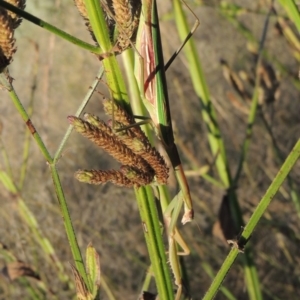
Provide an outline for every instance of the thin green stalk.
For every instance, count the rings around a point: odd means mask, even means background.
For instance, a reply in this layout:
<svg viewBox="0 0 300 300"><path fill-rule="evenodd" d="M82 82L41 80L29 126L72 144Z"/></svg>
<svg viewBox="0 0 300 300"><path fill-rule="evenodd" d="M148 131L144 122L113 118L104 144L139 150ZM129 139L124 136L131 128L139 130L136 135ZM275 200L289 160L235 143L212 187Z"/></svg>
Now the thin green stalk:
<svg viewBox="0 0 300 300"><path fill-rule="evenodd" d="M137 199L140 210L141 218L147 228L153 228L154 231L144 232L151 263L151 267L153 274L154 274L158 292L161 299L173 299L172 282L170 272L165 253L162 237L162 232L157 214L157 210L152 192L150 187L146 187L141 190L142 188L136 191ZM122 54L130 88L130 94L132 98L132 109L134 114L140 116L145 116L146 112L141 100L139 91L134 74L134 61L130 50ZM150 141L153 138L152 133L149 129L149 126L143 126L146 134ZM163 189L167 194L166 187L159 187L159 189ZM163 201L164 197L160 194L160 201ZM147 275L148 279L149 275Z"/></svg>
<svg viewBox="0 0 300 300"><path fill-rule="evenodd" d="M152 266L150 265L146 273L146 275L142 286L141 293L141 295L143 291L148 291L150 286L151 280L153 276L152 273Z"/></svg>
<svg viewBox="0 0 300 300"><path fill-rule="evenodd" d="M111 94L114 100L124 107L129 112L131 112L129 101L125 84L122 75L121 71L114 54L109 52L113 49L112 48L107 25L105 19L104 14L100 5L100 1L94 0L85 0L86 5L89 18L95 36L100 46L103 53L107 54L111 54L102 61L106 76L107 83Z"/></svg>
<svg viewBox="0 0 300 300"><path fill-rule="evenodd" d="M28 163L29 153L31 141L31 135L29 131L27 129L25 133L25 134L23 150L22 159L22 164L20 170L20 175L19 182L18 186L21 191L22 188L25 180ZM33 115L31 114L33 113L29 112L29 116Z"/></svg>
<svg viewBox="0 0 300 300"><path fill-rule="evenodd" d="M298 140L294 147L286 159L275 178L256 208L244 229L241 235L241 239L248 240L261 217L266 210L271 201L275 196L278 190L290 172L292 168L297 161L300 155L300 140Z"/></svg>
<svg viewBox="0 0 300 300"><path fill-rule="evenodd" d="M207 263L205 262L204 261L201 265L204 270L208 275L211 279L214 279L215 275L213 268ZM222 287L221 285L220 290L224 295L227 298L225 299L233 300L237 300L235 296L230 292L230 290L223 286Z"/></svg>
<svg viewBox="0 0 300 300"><path fill-rule="evenodd" d="M299 10L294 0L279 0L278 1L285 10L288 16L294 23L297 28L298 32L300 32L300 17Z"/></svg>
<svg viewBox="0 0 300 300"><path fill-rule="evenodd" d="M28 114L23 106L14 89L12 85L9 81L7 77L2 73L0 75L0 81L2 84L7 90L11 99L17 110L21 116L26 125L36 142L38 146L44 157L48 163L52 163L52 158L46 147L43 142L39 134L36 130L30 119Z"/></svg>
<svg viewBox="0 0 300 300"><path fill-rule="evenodd" d="M102 66L101 66L95 80L94 80L82 102L78 108L75 114L76 118L77 116L78 118L83 111L93 94L99 82L99 79L101 79L103 75L104 70ZM53 163L55 165L60 157L66 143L73 129L73 125L70 125L67 130L56 152L54 156Z"/></svg>
<svg viewBox="0 0 300 300"><path fill-rule="evenodd" d="M6 171L6 172L10 178L13 178L13 175L11 165L9 161L8 154L4 146L3 140L2 139L0 135L0 151L2 155L2 160L4 163L4 168Z"/></svg>
<svg viewBox="0 0 300 300"><path fill-rule="evenodd" d="M55 165L51 164L50 167L52 177L55 188L55 191L58 199L62 214L67 235L70 245L73 257L77 270L80 274L84 281L90 292L92 287L89 285L89 281L86 272L83 260L73 227L67 204L65 198L58 173Z"/></svg>
<svg viewBox="0 0 300 300"><path fill-rule="evenodd" d="M272 10L272 6L265 20L264 28L260 44L256 65L256 69L255 84L254 91L251 103L250 113L248 117L247 127L244 141L242 145L241 155L239 161L238 166L235 177L234 176L233 186L237 186L241 173L243 164L246 158L247 153L249 148L253 130L254 125L256 116L257 115L259 91L260 79L259 71L261 66L263 47L266 37L269 22Z"/></svg>
<svg viewBox="0 0 300 300"><path fill-rule="evenodd" d="M84 49L92 52L93 53L98 54L102 53L100 48L87 43L73 36L46 22L34 16L29 13L22 10L2 0L0 0L0 7L2 7L15 13L25 19L36 25L37 25L69 42L78 46Z"/></svg>
<svg viewBox="0 0 300 300"><path fill-rule="evenodd" d="M57 258L55 252L55 251L50 242L42 233L39 227L36 219L30 210L21 196L18 187L14 183L12 177L11 178L7 172L0 171L0 181L9 192L13 195L16 200L17 207L19 214L24 222L26 223L33 234L34 237L39 244L43 251L47 256L50 262L55 264L55 266L58 270L60 279L64 282L68 282L68 278L64 271L63 266Z"/></svg>
<svg viewBox="0 0 300 300"><path fill-rule="evenodd" d="M3 73L0 74L1 82L5 86L9 93L10 97L25 123L36 142L40 150L44 156L50 167L55 189L60 205L66 230L67 235L71 246L71 249L77 270L79 271L88 287L88 281L79 247L76 238L72 225L71 219L69 214L67 204L63 192L58 174L54 164L53 163L53 159L48 151L39 134L30 119L25 109L19 99L12 85L7 79Z"/></svg>
<svg viewBox="0 0 300 300"><path fill-rule="evenodd" d="M261 110L261 117L264 123L266 129L271 139L273 148L274 148L275 154L280 162L281 163L282 163L284 159L283 154L280 149L273 134L271 126L268 123L264 116L263 112ZM288 185L290 189L290 196L293 202L299 218L300 218L300 196L296 189L295 184L291 176L289 175L288 174L287 179Z"/></svg>
<svg viewBox="0 0 300 300"><path fill-rule="evenodd" d="M194 89L195 90L201 104L202 110L201 110L203 119L206 124L208 133L208 140L211 148L212 154L216 159L216 166L221 179L224 184L225 188L229 188L231 180L230 177L228 164L224 145L221 137L221 133L217 122L216 115L210 96L209 91L202 68L201 64L195 44L192 37L186 44L183 50L186 54L186 57L188 61L189 69ZM190 30L186 18L182 9L182 5L180 0L173 0L174 14L177 28L181 41L184 41Z"/></svg>
<svg viewBox="0 0 300 300"><path fill-rule="evenodd" d="M161 229L159 225L159 220L156 206L152 191L150 186L146 186L135 190L138 202L139 210L142 222L144 229L144 233L150 258L151 263L155 277L156 284L158 292L159 298L167 300L174 299L173 291L171 282L171 277L169 268L167 264L167 260L163 242L161 233Z"/></svg>
<svg viewBox="0 0 300 300"><path fill-rule="evenodd" d="M244 228L237 243L242 248L247 242L251 236L257 224L265 212L267 208L288 175L300 156L300 140L298 140L293 149L290 153L271 184L250 218L249 222L247 224ZM203 300L213 299L221 285L226 275L229 271L238 254L239 254L239 250L237 247L233 247L223 263L223 264L218 273L215 277L212 283ZM253 298L257 295L257 291L251 289L251 294ZM254 265L250 265L247 270L251 272ZM249 250L248 246L245 251L245 255ZM255 282L253 286L258 286Z"/></svg>
<svg viewBox="0 0 300 300"><path fill-rule="evenodd" d="M107 296L109 300L116 300L116 299L113 293L111 288L109 286L107 282L108 281L104 275L101 275L101 289L105 291L106 295Z"/></svg>
<svg viewBox="0 0 300 300"><path fill-rule="evenodd" d="M140 99L140 93L136 79L134 75L134 60L133 51L132 49L128 49L122 53L123 62L125 70L125 72L128 82L128 89L131 101L130 100L132 110L134 115L139 116L145 116L147 115L145 107ZM146 134L150 142L153 144L153 137L152 130L150 130L150 128L149 124L146 124L141 126L142 129Z"/></svg>
<svg viewBox="0 0 300 300"><path fill-rule="evenodd" d="M215 276L211 285L202 300L209 300L213 299L216 295L225 277L229 271L239 253L239 249L233 248L228 255L222 265L219 271L216 276Z"/></svg>
<svg viewBox="0 0 300 300"><path fill-rule="evenodd" d="M84 0L85 3L89 18L93 32L97 41L101 48L102 52L107 53L111 50L112 47L108 31L107 23L106 23L103 11L100 4L100 1L94 0Z"/></svg>

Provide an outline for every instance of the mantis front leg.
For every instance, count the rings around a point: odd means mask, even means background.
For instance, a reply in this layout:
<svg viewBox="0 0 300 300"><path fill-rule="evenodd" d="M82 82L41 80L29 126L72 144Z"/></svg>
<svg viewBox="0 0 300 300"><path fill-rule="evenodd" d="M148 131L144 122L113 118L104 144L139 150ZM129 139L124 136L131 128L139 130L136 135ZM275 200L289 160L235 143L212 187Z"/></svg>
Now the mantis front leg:
<svg viewBox="0 0 300 300"><path fill-rule="evenodd" d="M181 271L180 265L179 256L186 256L190 254L190 250L179 231L175 225L174 219L177 219L179 213L182 205L183 200L181 191L171 202L167 208L164 213L164 221L168 237L169 250L168 252L169 262L175 279L175 283L178 288L176 295L175 300L179 300L182 294L183 286ZM178 244L182 250L178 252Z"/></svg>

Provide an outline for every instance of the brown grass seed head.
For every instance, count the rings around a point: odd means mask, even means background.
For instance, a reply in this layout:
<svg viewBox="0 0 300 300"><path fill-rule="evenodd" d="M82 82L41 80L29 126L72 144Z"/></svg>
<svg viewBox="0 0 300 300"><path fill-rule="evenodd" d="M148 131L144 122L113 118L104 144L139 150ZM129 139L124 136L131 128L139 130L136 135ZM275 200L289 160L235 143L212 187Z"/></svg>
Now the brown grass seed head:
<svg viewBox="0 0 300 300"><path fill-rule="evenodd" d="M141 8L141 0L112 0L112 4L114 11L114 15L116 23L118 33L116 43L114 46L114 51L118 53L123 51L130 47L131 47L131 43L134 43L139 23L139 19Z"/></svg>
<svg viewBox="0 0 300 300"><path fill-rule="evenodd" d="M2 73L5 68L12 62L13 55L16 51L14 35L14 26L12 21L11 18L6 10L0 7L0 73Z"/></svg>
<svg viewBox="0 0 300 300"><path fill-rule="evenodd" d="M136 124L134 117L127 112L122 106L118 105L115 101L104 98L103 101L103 105L105 113L109 116L113 117L115 121L121 123L124 127ZM135 136L141 140L148 140L145 134L140 127L141 126L134 126L129 129L135 134Z"/></svg>
<svg viewBox="0 0 300 300"><path fill-rule="evenodd" d="M15 29L21 24L22 20L22 18L17 15L16 14L12 12L7 10L8 15L10 16L13 28L14 29ZM17 7L22 10L24 10L26 6L26 0L4 0L7 2Z"/></svg>
<svg viewBox="0 0 300 300"><path fill-rule="evenodd" d="M120 170L128 179L134 182L139 186L144 186L149 184L153 182L154 176L154 171L152 170L146 173L139 170L133 167L125 166L123 165Z"/></svg>
<svg viewBox="0 0 300 300"><path fill-rule="evenodd" d="M68 117L69 122L73 125L76 131L80 133L87 138L106 151L123 165L133 166L139 169L143 172L148 172L152 169L145 160L141 157L135 154L115 136L111 136L96 127L85 121L79 118L72 116Z"/></svg>
<svg viewBox="0 0 300 300"><path fill-rule="evenodd" d="M102 171L104 170L80 170L75 173L75 178L80 181L86 183L98 185L96 184L102 184L104 183L111 182L119 186L130 187L136 186L136 183L135 183L126 177L122 172L114 170Z"/></svg>
<svg viewBox="0 0 300 300"><path fill-rule="evenodd" d="M164 159L156 149L156 148L151 145L149 140L139 126L137 125L127 129L121 131L116 133L116 134L126 145L129 148L136 154L143 157L155 172L157 181L159 184L163 184L167 183L169 171ZM122 107L113 101L107 99L103 99L103 104L106 114L111 115L114 113L114 118L117 126L117 130L127 126L136 124L134 119L132 115L128 114Z"/></svg>

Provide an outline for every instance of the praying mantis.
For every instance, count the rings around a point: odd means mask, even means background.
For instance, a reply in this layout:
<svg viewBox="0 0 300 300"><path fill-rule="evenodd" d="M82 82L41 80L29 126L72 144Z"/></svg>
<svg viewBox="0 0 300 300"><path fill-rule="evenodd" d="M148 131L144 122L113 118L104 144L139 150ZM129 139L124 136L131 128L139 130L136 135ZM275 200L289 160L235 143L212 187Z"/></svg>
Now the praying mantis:
<svg viewBox="0 0 300 300"><path fill-rule="evenodd" d="M135 66L135 73L143 102L151 118L156 133L160 139L170 159L178 182L181 190L175 197L167 208L163 211L167 231L169 247L169 262L175 278L175 283L178 288L175 299L179 300L182 293L182 283L179 259L177 255L188 255L190 251L176 227L176 222L183 200L184 204L184 215L181 222L185 224L193 219L193 210L192 201L189 188L181 163L177 148L174 141L166 82L165 71L174 59L176 55L172 57L165 67L164 65L156 4L156 0L143 0L139 26L136 41L135 47L137 51ZM182 48L199 25L199 20L197 19L191 33L180 47L175 54L179 53ZM184 252L178 252L176 242L181 246Z"/></svg>

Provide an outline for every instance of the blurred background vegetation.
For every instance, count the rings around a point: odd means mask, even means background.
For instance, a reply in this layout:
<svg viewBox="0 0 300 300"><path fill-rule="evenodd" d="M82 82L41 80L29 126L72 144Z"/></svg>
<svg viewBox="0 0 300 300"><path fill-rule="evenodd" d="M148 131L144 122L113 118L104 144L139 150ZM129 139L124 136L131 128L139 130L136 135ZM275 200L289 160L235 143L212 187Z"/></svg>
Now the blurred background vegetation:
<svg viewBox="0 0 300 300"><path fill-rule="evenodd" d="M90 241L100 254L102 273L116 299L137 299L149 262L141 225L133 191L111 185L95 186L80 183L74 179L73 174L79 168L112 168L117 164L109 156L78 134L73 133L57 166L59 171L79 244L83 252ZM270 5L270 1L226 1L234 6L225 11L220 1L187 1L190 7L200 19L200 25L194 37L223 135L231 169L236 169L245 132L250 103L239 95L223 74L254 78L255 57L251 51L254 40L259 42ZM66 42L24 20L15 33L18 48L9 72L14 79L14 86L24 106L33 109L32 120L51 153L56 150L68 126L67 116L74 114L95 77L100 63L93 55ZM192 192L195 211L195 221L180 228L192 254L184 258L193 299L201 299L211 282L208 266L216 273L228 252L228 246L224 241L217 224L221 203L226 191L203 179L198 172L202 166L210 166L209 172L212 177L216 174L213 166L215 158L211 156L206 136L206 128L200 114L200 105L191 83L184 55L180 54L167 72L173 122L176 129L176 138ZM276 1L276 13L271 16L265 43L264 67L275 74L273 97L264 97L254 127L250 148L237 189L238 198L244 219L247 220L282 164L278 150L285 158L299 137L300 127L300 110L298 73L299 69L299 51L284 34L284 29L289 28L296 34L296 30ZM271 204L252 236L253 258L259 274L260 282L265 299L296 299L300 292L300 262L299 245L300 236L299 215L290 197L291 187L285 184ZM63 265L68 276L72 277L70 264L72 258L48 167L36 146L32 141L27 165L27 172L21 192L22 197L38 221L41 230L54 246L57 257ZM39 247L31 232L20 217L14 197L1 185L0 192L1 216L0 241L14 256L30 265L40 276L48 291L46 298L69 299L74 296L74 291L58 278L56 269ZM9 158L14 179L18 182L23 161L23 147L27 129L5 91L0 91L0 105L1 139ZM91 42L90 36L72 0L40 1L27 2L27 11L81 39ZM165 58L169 58L180 44L169 1L158 1ZM224 286L229 289L236 299L247 299L242 266L238 258L224 282ZM32 298L20 281L9 282L3 275L0 282L0 299ZM102 95L95 93L85 110L104 118L101 102ZM291 172L292 184L299 194L300 172L299 165ZM249 80L244 85L251 98L253 90ZM107 93L107 87L103 84L97 88L102 93ZM175 183L171 175L169 184L176 193ZM229 299L223 293L219 292L217 299ZM191 27L195 18L187 12ZM0 157L0 169L4 168L4 160ZM109 299L103 291L101 299ZM1 267L5 265L4 259L0 259Z"/></svg>

